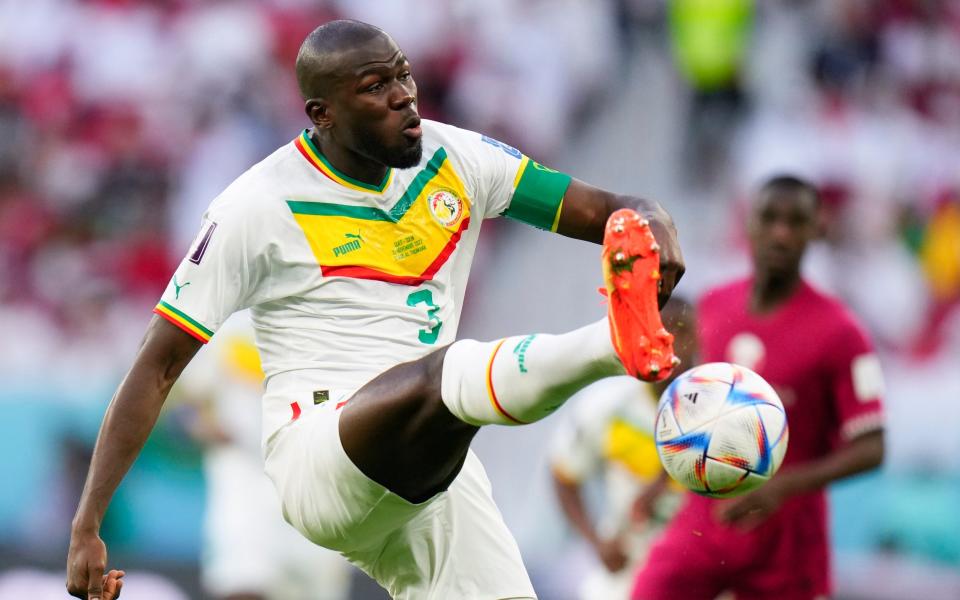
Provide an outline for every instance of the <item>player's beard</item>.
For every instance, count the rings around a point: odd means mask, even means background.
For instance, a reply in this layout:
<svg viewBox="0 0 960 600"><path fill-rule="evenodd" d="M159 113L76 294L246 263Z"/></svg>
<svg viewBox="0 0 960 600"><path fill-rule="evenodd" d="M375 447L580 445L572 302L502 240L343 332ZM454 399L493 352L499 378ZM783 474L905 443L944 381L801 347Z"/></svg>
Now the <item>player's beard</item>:
<svg viewBox="0 0 960 600"><path fill-rule="evenodd" d="M422 139L417 139L410 147L396 154L395 158L395 162L389 163L391 167L402 169L410 168L419 164L422 159Z"/></svg>
<svg viewBox="0 0 960 600"><path fill-rule="evenodd" d="M411 168L419 164L422 158L422 138L412 142L405 136L401 136L402 140L399 146L389 147L376 138L373 134L366 133L359 135L357 140L360 153L370 157L389 167L401 169Z"/></svg>

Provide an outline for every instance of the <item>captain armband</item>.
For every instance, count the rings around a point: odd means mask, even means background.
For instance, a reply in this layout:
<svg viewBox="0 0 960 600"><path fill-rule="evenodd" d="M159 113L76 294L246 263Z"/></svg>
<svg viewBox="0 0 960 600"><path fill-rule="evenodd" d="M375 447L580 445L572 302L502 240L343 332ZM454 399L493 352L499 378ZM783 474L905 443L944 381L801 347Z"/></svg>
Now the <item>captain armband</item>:
<svg viewBox="0 0 960 600"><path fill-rule="evenodd" d="M559 221L564 195L571 181L569 175L550 169L524 156L514 181L514 193L509 207L502 215L549 231L556 231Z"/></svg>

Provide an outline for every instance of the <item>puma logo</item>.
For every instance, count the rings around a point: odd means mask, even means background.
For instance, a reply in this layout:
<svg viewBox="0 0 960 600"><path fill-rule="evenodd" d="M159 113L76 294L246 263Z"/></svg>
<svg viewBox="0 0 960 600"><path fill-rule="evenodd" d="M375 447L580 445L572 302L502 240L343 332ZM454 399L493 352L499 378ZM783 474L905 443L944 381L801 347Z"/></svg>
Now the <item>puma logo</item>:
<svg viewBox="0 0 960 600"><path fill-rule="evenodd" d="M186 282L182 285L178 283L175 274L173 278L173 283L175 287L175 299L179 299L179 295L182 289L190 284L190 282Z"/></svg>
<svg viewBox="0 0 960 600"><path fill-rule="evenodd" d="M334 248L333 249L334 256L337 257L360 249L361 247L362 238L359 234L345 233L344 235L349 241L341 245Z"/></svg>

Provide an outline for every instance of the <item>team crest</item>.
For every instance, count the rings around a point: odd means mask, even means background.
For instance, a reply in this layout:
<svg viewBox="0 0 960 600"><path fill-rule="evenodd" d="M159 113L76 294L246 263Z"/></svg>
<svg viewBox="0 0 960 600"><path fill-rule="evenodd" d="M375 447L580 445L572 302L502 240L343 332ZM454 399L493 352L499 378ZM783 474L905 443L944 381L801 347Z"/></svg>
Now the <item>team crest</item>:
<svg viewBox="0 0 960 600"><path fill-rule="evenodd" d="M438 222L445 227L449 227L455 224L460 218L463 213L463 200L453 191L446 188L438 188L427 195L426 200L431 213Z"/></svg>

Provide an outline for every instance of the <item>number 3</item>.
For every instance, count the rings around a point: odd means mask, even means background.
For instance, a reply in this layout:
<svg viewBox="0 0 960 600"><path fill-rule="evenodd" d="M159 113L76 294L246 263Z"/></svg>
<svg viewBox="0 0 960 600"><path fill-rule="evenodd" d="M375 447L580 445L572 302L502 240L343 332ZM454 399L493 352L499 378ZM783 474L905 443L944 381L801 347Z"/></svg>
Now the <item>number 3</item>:
<svg viewBox="0 0 960 600"><path fill-rule="evenodd" d="M427 308L427 315L430 320L432 325L425 329L419 330L418 335L419 341L425 344L431 345L436 343L443 323L436 315L440 308L433 301L432 291L428 289L423 289L412 293L408 296L406 302L408 306L414 307L420 304L426 304Z"/></svg>

